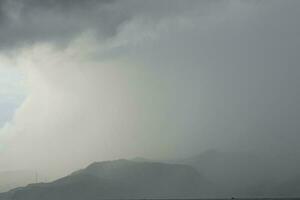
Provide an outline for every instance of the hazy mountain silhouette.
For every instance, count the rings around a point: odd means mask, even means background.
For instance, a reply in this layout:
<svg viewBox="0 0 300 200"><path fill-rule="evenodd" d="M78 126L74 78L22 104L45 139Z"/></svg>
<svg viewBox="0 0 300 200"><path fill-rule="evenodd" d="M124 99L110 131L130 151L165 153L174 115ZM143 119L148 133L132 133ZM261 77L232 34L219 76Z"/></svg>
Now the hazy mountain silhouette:
<svg viewBox="0 0 300 200"><path fill-rule="evenodd" d="M14 188L28 185L29 183L33 183L35 180L35 172L30 170L17 170L15 171L4 171L0 172L0 193L3 192L10 190Z"/></svg>
<svg viewBox="0 0 300 200"><path fill-rule="evenodd" d="M199 155L179 161L179 163L190 165L196 169L200 172L215 185L217 185L222 189L222 193L230 196L240 194L244 194L246 190L254 184L260 183L266 181L268 175L264 171L264 163L260 158L253 155L240 153L225 153L212 150L203 153Z"/></svg>
<svg viewBox="0 0 300 200"><path fill-rule="evenodd" d="M175 162L192 166L196 169L218 189L216 196L242 196L246 197L257 196L300 196L300 179L295 179L292 177L297 176L294 172L290 172L284 167L288 164L281 164L277 159L271 158L265 158L258 155L240 152L222 152L211 150L196 156L180 160Z"/></svg>
<svg viewBox="0 0 300 200"><path fill-rule="evenodd" d="M112 161L96 162L83 169L76 171L65 177L50 183L46 183L32 184L25 187L15 189L5 193L0 194L0 200L81 200L108 199L112 198L116 199L171 198L227 197L232 196L255 197L259 196L264 197L275 197L286 196L295 197L300 196L300 177L295 176L284 179L276 179L277 168L274 164L262 159L258 156L240 153L227 153L215 151L209 151L199 155L181 160L176 162L185 164L170 164L159 162L154 162L147 159L141 158L130 160L118 160Z"/></svg>
<svg viewBox="0 0 300 200"><path fill-rule="evenodd" d="M33 184L23 188L19 188L4 194L0 198L2 200L52 200L66 200L70 199L74 200L81 199L89 200L105 198L176 198L199 197L208 195L210 185L196 170L189 166L173 164L169 164L150 162L138 162L126 160L118 160L116 161L110 161L94 163L84 169L77 171L66 177L50 183Z"/></svg>

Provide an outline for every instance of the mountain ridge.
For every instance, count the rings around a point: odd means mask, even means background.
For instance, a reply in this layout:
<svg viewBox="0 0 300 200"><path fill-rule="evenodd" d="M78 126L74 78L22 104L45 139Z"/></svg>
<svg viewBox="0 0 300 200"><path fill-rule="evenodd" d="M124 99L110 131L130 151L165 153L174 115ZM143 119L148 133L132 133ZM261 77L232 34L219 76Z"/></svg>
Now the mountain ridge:
<svg viewBox="0 0 300 200"><path fill-rule="evenodd" d="M105 198L187 198L200 197L206 193L211 184L206 180L192 167L180 164L170 164L155 162L138 162L130 160L121 159L121 160L98 162L93 163L83 169L76 171L65 177L59 179L50 183L45 183L31 184L27 186L13 190L5 194L0 195L0 200L36 200L40 199L47 200L63 200L70 199L74 200L85 199L91 200Z"/></svg>

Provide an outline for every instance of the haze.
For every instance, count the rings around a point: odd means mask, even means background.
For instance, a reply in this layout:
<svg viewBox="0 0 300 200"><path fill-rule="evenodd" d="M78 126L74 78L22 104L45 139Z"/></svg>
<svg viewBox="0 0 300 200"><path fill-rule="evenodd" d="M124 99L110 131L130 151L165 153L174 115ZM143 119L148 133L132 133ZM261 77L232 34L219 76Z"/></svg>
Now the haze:
<svg viewBox="0 0 300 200"><path fill-rule="evenodd" d="M97 161L125 158L143 157L155 160L173 160L192 156L211 150L226 152L245 152L260 156L268 163L279 163L280 168L292 174L297 172L300 166L299 158L300 80L300 53L300 2L295 0L279 1L183 1L172 0L152 1L129 0L125 1L17 0L2 0L0 4L0 126L0 170L35 170L52 180Z"/></svg>

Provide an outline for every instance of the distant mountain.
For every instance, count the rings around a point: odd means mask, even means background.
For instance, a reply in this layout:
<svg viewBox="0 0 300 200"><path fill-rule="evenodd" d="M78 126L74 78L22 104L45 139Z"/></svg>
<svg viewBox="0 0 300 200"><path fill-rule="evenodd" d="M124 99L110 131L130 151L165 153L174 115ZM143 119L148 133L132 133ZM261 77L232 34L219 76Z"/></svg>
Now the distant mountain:
<svg viewBox="0 0 300 200"><path fill-rule="evenodd" d="M153 162L140 162L125 160L117 160L115 161L110 161L94 163L84 169L75 172L68 176L53 182L49 183L32 184L25 187L16 189L7 193L0 195L0 200L72 200L93 200L106 198L187 198L208 196L210 185L196 170L189 166L174 164L168 164Z"/></svg>
<svg viewBox="0 0 300 200"><path fill-rule="evenodd" d="M300 179L293 179L298 174L289 174L288 170L283 167L289 165L286 163L280 163L280 161L274 158L265 158L258 155L248 153L236 152L221 152L214 150L207 151L197 156L175 161L175 162L191 166L196 169L217 188L219 188L218 192L214 195L219 196L241 196L245 197L258 196L293 196L297 195L300 196Z"/></svg>
<svg viewBox="0 0 300 200"><path fill-rule="evenodd" d="M144 162L161 162L157 160L152 160L147 158L141 157L136 157L132 159L130 159L131 161Z"/></svg>
<svg viewBox="0 0 300 200"><path fill-rule="evenodd" d="M223 194L232 196L237 195L246 195L248 188L255 184L269 181L270 178L272 178L265 169L265 162L261 158L251 154L243 153L235 153L221 152L213 150L202 153L197 156L192 157L178 161L178 163L189 165L193 167L203 174L206 178L223 190Z"/></svg>
<svg viewBox="0 0 300 200"><path fill-rule="evenodd" d="M35 180L35 173L34 171L26 170L19 170L17 171L0 171L0 193L3 192L10 190L14 188L28 185L29 183L33 183Z"/></svg>

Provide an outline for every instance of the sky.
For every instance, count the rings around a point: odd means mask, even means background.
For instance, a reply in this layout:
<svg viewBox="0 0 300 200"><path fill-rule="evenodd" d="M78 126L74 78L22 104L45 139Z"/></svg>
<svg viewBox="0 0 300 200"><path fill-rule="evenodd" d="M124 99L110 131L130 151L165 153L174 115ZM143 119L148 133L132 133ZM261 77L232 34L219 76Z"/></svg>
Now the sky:
<svg viewBox="0 0 300 200"><path fill-rule="evenodd" d="M14 112L23 101L26 95L26 90L22 84L22 82L23 78L21 73L15 68L10 68L1 66L0 69L1 69L0 82L0 108L1 112L0 119L0 127L4 126L6 122L12 120Z"/></svg>
<svg viewBox="0 0 300 200"><path fill-rule="evenodd" d="M73 0L1 0L0 5L0 90L0 169L37 169L58 176L83 167L94 161L140 156L155 159L170 159L196 155L211 149L254 152L267 158L273 156L299 164L299 152L300 86L299 32L300 2L295 0L279 1L192 1L164 0L160 1L118 0L85 1Z"/></svg>

